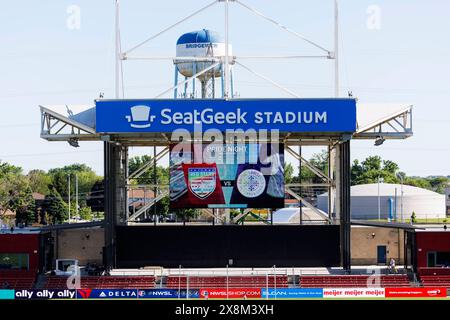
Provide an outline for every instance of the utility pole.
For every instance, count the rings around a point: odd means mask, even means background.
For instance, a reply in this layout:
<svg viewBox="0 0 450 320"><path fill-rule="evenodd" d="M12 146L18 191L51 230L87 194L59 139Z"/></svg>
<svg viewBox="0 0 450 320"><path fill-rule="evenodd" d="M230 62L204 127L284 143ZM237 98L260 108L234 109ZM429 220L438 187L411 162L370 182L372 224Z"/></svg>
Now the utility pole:
<svg viewBox="0 0 450 320"><path fill-rule="evenodd" d="M70 206L71 202L70 193L70 172L68 175L68 220L70 224L71 216L71 210Z"/></svg>
<svg viewBox="0 0 450 320"><path fill-rule="evenodd" d="M335 0L334 3L334 57L335 77L334 82L335 80L334 88L335 86L335 97L339 97L339 43L339 11L338 0Z"/></svg>
<svg viewBox="0 0 450 320"><path fill-rule="evenodd" d="M76 200L76 217L78 217L79 210L78 197L78 177L76 173L75 176L75 184Z"/></svg>

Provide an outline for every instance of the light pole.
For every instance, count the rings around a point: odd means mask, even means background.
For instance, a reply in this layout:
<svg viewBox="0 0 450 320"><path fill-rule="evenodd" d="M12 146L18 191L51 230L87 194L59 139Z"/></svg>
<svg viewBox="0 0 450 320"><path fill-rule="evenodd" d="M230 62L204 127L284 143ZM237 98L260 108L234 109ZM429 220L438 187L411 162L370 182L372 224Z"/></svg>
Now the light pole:
<svg viewBox="0 0 450 320"><path fill-rule="evenodd" d="M70 195L70 172L68 175L68 221L70 225L71 216L71 212L70 203L71 202Z"/></svg>
<svg viewBox="0 0 450 320"><path fill-rule="evenodd" d="M78 177L76 173L75 176L75 186L76 200L75 198L76 202L76 217L78 217L79 212L78 195Z"/></svg>

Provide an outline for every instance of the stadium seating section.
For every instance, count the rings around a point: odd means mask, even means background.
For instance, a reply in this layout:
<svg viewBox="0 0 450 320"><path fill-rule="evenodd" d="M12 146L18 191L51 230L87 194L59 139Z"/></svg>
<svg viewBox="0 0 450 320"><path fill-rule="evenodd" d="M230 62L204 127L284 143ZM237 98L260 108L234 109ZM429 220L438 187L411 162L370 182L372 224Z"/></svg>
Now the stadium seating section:
<svg viewBox="0 0 450 320"><path fill-rule="evenodd" d="M326 276L323 275L319 276L300 276L299 286L306 288L340 288L377 286L378 287L407 287L411 285L406 275L382 275L373 277L369 279L369 275L344 275L340 276L338 275Z"/></svg>
<svg viewBox="0 0 450 320"><path fill-rule="evenodd" d="M419 282L412 285L406 275L382 275L370 278L366 275L336 275L300 276L298 283L288 282L288 276L283 275L273 276L228 276L228 288L263 288L267 286L271 287L284 288L291 286L307 288L341 288L364 287L407 287L412 286L437 287L445 287L450 288L450 273L448 268L425 268L419 271ZM92 289L138 289L161 288L183 289L188 288L196 289L203 288L227 288L227 276L170 276L158 278L158 286L156 277L150 276L82 276L81 281L81 287ZM15 274L0 272L0 289L9 288L18 290L25 289L67 289L67 277L61 276L46 276L37 284L37 280L34 274L29 273Z"/></svg>
<svg viewBox="0 0 450 320"><path fill-rule="evenodd" d="M424 287L434 287L432 286L441 287L445 287L450 288L450 268L421 268L419 271L419 275L421 282Z"/></svg>
<svg viewBox="0 0 450 320"><path fill-rule="evenodd" d="M10 276L0 276L0 289L13 289L17 290L26 289L31 289L34 287L35 283L35 277L25 276L14 277Z"/></svg>
<svg viewBox="0 0 450 320"><path fill-rule="evenodd" d="M29 289L33 288L35 284L36 274L35 272L21 271L14 271L0 270L0 289L5 289L7 288L19 290L24 289Z"/></svg>
<svg viewBox="0 0 450 320"><path fill-rule="evenodd" d="M169 276L167 279L166 287L169 288L211 288L227 288L227 277L223 276L204 277L200 276L187 277ZM266 278L266 276L230 276L228 279L228 287L231 288L257 288L266 287L268 279L268 286L271 287L283 288L288 287L288 276L270 276Z"/></svg>

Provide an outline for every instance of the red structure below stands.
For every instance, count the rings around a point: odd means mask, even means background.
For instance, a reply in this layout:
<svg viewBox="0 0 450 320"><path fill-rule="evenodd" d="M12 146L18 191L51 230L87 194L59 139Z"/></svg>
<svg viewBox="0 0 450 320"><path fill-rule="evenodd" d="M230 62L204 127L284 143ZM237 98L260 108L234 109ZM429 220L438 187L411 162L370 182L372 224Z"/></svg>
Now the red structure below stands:
<svg viewBox="0 0 450 320"><path fill-rule="evenodd" d="M417 268L435 267L439 267L446 266L450 265L450 232L446 231L416 231Z"/></svg>
<svg viewBox="0 0 450 320"><path fill-rule="evenodd" d="M364 287L409 287L410 283L406 275L383 275L369 278L369 275L351 275L335 276L337 275L325 276L301 276L299 283L300 287L307 288L341 288Z"/></svg>

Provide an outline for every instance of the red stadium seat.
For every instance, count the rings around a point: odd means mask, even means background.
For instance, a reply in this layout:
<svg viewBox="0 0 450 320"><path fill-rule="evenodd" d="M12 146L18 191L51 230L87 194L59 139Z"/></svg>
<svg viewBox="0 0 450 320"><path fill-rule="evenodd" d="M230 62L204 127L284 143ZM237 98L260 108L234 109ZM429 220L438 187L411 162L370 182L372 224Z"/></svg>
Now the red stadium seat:
<svg viewBox="0 0 450 320"><path fill-rule="evenodd" d="M301 276L299 283L300 287L311 288L315 287L322 288L334 288L359 287L368 287L370 283L373 278L369 279L369 275L346 275L342 276L330 275L325 275L323 276ZM407 275L382 275L375 279L375 283L379 283L379 287L406 287L410 286L410 284Z"/></svg>

